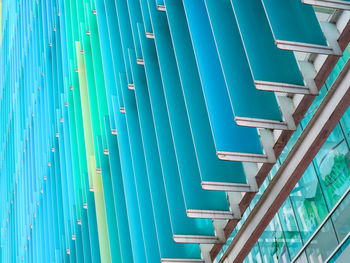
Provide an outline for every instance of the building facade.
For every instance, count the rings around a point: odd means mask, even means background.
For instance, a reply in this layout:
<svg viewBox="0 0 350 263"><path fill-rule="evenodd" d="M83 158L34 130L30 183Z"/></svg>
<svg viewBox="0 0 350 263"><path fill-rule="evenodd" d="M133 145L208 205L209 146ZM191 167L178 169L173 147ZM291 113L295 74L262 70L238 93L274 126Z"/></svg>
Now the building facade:
<svg viewBox="0 0 350 263"><path fill-rule="evenodd" d="M350 223L349 204L349 179L350 173L349 169L350 113L349 108L340 120L295 187L247 257L244 262L335 262L340 253L336 254L341 247L344 251L349 241ZM340 60L311 106L291 139L284 149L279 160L262 186L248 210L249 212L264 191L295 142L302 132L323 99L336 78L349 60L350 54L348 46ZM241 226L244 219L233 232L217 259L219 260Z"/></svg>
<svg viewBox="0 0 350 263"><path fill-rule="evenodd" d="M211 262L345 262L349 251L350 132L350 0L30 0L1 0L0 87L0 262L146 262L150 263Z"/></svg>

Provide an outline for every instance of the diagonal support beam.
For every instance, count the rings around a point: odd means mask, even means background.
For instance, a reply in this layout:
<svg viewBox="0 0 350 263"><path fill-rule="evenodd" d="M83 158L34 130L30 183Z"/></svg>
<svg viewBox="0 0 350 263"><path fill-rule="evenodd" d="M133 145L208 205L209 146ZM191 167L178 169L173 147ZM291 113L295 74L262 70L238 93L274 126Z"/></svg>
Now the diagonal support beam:
<svg viewBox="0 0 350 263"><path fill-rule="evenodd" d="M220 262L242 262L248 254L261 235L301 177L332 131L350 104L350 59L323 100L315 114L310 121L274 177L243 225L236 235Z"/></svg>

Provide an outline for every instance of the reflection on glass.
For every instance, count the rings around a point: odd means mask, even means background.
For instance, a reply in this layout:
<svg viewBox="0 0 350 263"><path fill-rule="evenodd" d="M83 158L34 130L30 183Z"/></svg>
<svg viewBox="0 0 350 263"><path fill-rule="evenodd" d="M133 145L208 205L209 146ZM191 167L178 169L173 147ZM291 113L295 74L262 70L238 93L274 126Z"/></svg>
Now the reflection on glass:
<svg viewBox="0 0 350 263"><path fill-rule="evenodd" d="M317 110L322 101L327 93L327 90L325 85L324 85L319 92L319 94L314 100L312 104L305 115L301 122L301 126L305 128L307 124L310 120L314 114Z"/></svg>
<svg viewBox="0 0 350 263"><path fill-rule="evenodd" d="M312 240L310 244L306 247L306 252L309 262L318 263L323 263L330 255L336 247L338 244L335 234L334 230L330 221L328 221L316 235Z"/></svg>
<svg viewBox="0 0 350 263"><path fill-rule="evenodd" d="M350 106L343 116L340 121L340 123L345 134L345 137L347 141L348 145L350 145Z"/></svg>
<svg viewBox="0 0 350 263"><path fill-rule="evenodd" d="M333 207L349 186L350 184L350 155L348 147L346 142L342 133L339 125L337 125L319 152L314 160L316 170L320 180L322 189L323 189L327 203L329 208Z"/></svg>
<svg viewBox="0 0 350 263"><path fill-rule="evenodd" d="M348 260L349 253L350 247L350 237L348 234L348 237L346 239L338 249L335 254L333 254L327 263L335 263L347 262Z"/></svg>
<svg viewBox="0 0 350 263"><path fill-rule="evenodd" d="M257 242L255 245L244 261L244 263L261 263L264 261L262 261L260 252Z"/></svg>
<svg viewBox="0 0 350 263"><path fill-rule="evenodd" d="M279 157L279 160L281 163L284 162L285 159L292 148L297 140L300 136L302 132L302 129L300 125L298 125L297 129L293 134L284 148L281 153Z"/></svg>
<svg viewBox="0 0 350 263"><path fill-rule="evenodd" d="M289 252L291 258L294 258L298 252L299 252L302 247L302 242L301 238L297 225L293 209L289 197L284 203L278 212L284 234L288 248Z"/></svg>
<svg viewBox="0 0 350 263"><path fill-rule="evenodd" d="M326 81L326 85L327 85L329 89L331 87L341 71L348 60L350 56L350 46L349 44L345 50L344 49L343 55L344 56L340 57L336 65L329 76Z"/></svg>
<svg viewBox="0 0 350 263"><path fill-rule="evenodd" d="M309 238L324 219L328 213L322 193L314 170L310 165L291 193L290 197L301 234L303 240L307 241Z"/></svg>
<svg viewBox="0 0 350 263"><path fill-rule="evenodd" d="M288 259L288 255L287 246L285 242L281 226L277 217L274 217L273 219L266 229L262 235L259 240L259 245L262 256L263 262L283 262L283 258Z"/></svg>
<svg viewBox="0 0 350 263"><path fill-rule="evenodd" d="M347 236L350 231L350 195L349 193L334 212L331 218L339 241L341 241Z"/></svg>
<svg viewBox="0 0 350 263"><path fill-rule="evenodd" d="M306 258L306 254L304 251L298 258L295 262L296 263L308 263L307 256Z"/></svg>

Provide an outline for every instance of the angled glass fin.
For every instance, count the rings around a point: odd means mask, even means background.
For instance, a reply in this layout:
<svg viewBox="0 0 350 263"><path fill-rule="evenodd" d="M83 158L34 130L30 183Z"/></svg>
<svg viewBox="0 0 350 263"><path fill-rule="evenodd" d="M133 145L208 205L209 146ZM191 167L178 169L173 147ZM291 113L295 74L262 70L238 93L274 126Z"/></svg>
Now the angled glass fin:
<svg viewBox="0 0 350 263"><path fill-rule="evenodd" d="M278 121L282 121L282 117L274 93L265 91L260 91L255 88L254 82L239 31L232 7L229 1L217 0L206 0L208 1L199 0L205 2L207 9L221 64L224 74L235 118L239 117L263 119Z"/></svg>
<svg viewBox="0 0 350 263"><path fill-rule="evenodd" d="M331 54L333 53L332 47L329 47L316 16L312 6L303 4L301 1L289 0L280 1L278 0L262 0L263 5L276 43L279 48L283 49L308 52L316 53Z"/></svg>
<svg viewBox="0 0 350 263"><path fill-rule="evenodd" d="M183 5L181 1L171 0L166 0L167 10L167 16L178 68L181 80L181 85L184 97L197 156L202 183L209 182L244 183L246 182L242 165L240 162L230 162L222 161L217 158L215 146L206 106L200 78L193 49L189 31Z"/></svg>
<svg viewBox="0 0 350 263"><path fill-rule="evenodd" d="M299 70L297 62L292 51L282 50L277 47L262 4L261 1L251 0L242 1L238 0L231 0L231 1L239 28L254 80L256 85L272 85L285 84L297 86L304 86L303 78Z"/></svg>
<svg viewBox="0 0 350 263"><path fill-rule="evenodd" d="M227 90L227 88L211 29L207 12L203 1L193 1L183 0L187 20L191 36L193 46L199 71L207 109L214 138L216 149L218 151L233 153L258 154L262 154L262 149L256 128L240 127L235 123L234 116Z"/></svg>

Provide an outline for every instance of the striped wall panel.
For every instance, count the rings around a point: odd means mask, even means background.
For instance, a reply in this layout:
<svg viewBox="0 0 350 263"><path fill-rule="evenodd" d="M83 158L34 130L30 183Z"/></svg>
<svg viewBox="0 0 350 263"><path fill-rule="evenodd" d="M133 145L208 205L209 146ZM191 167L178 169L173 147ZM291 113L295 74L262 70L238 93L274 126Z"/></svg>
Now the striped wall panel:
<svg viewBox="0 0 350 263"><path fill-rule="evenodd" d="M255 178L262 164L274 164L277 157L273 148L281 131L293 132L297 126L292 116L301 97L317 95L319 87L312 81L317 71L309 58L317 56L341 56L342 51L336 40L339 35L335 25L318 19L312 5L350 10L349 1L307 0L270 1L262 0L3 0L1 12L0 137L0 262L211 262L210 251L214 244L226 243L225 227L229 219L240 220L242 212L239 205L245 193L255 193L259 189Z"/></svg>

